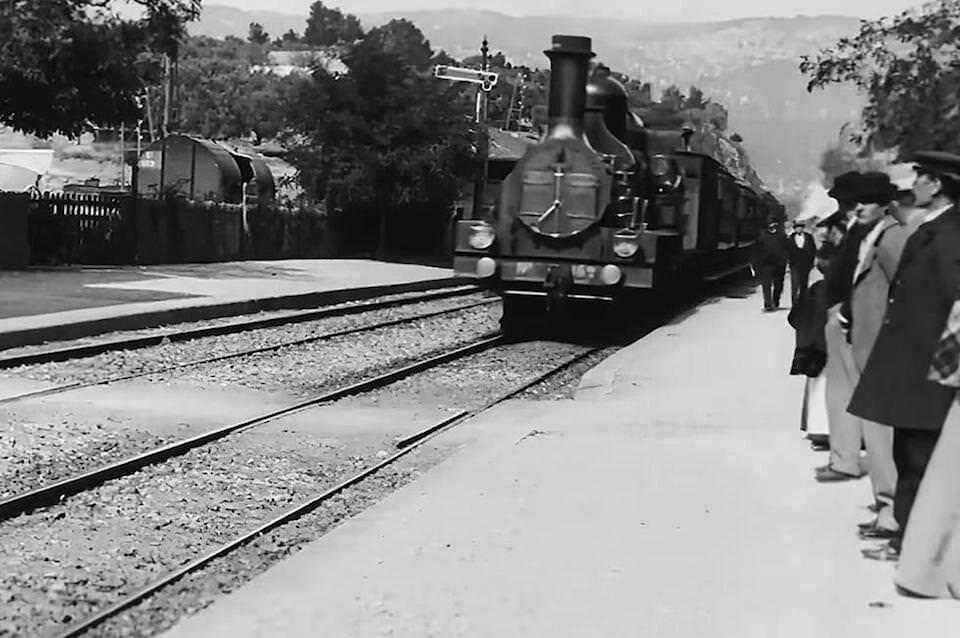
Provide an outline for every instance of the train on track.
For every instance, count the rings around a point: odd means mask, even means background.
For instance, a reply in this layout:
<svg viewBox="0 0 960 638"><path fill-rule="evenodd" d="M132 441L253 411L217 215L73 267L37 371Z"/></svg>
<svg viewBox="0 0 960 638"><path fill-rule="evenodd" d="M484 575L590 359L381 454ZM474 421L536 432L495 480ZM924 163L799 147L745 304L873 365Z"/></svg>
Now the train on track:
<svg viewBox="0 0 960 638"><path fill-rule="evenodd" d="M601 64L589 78L592 42L588 37L556 35L545 54L550 60L549 125L543 138L531 145L502 182L489 182L495 205L457 222L454 261L456 275L473 278L504 297L503 329L549 320L572 300L623 302L630 308L651 298L650 292L671 293L742 270L749 262L750 251L767 219L784 219L784 207L765 189L740 148L715 131L691 125L678 115L630 110L625 89Z"/></svg>

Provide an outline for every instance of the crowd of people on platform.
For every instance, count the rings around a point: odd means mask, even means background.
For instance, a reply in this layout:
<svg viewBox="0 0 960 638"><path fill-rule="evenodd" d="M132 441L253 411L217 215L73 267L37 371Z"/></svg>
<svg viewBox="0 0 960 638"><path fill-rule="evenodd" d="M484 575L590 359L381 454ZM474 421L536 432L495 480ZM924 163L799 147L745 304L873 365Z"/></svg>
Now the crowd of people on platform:
<svg viewBox="0 0 960 638"><path fill-rule="evenodd" d="M752 264L764 287L764 311L778 308L785 266L790 265L793 304L788 319L797 334L791 373L807 376L802 421L813 446L829 450L829 462L815 471L815 480L824 483L856 480L867 475L872 489L874 518L859 525L858 537L877 544L862 549L865 558L897 562L897 590L907 596L960 598L960 253L960 156L942 152L916 152L913 183L896 182L885 172L851 172L838 176L828 194L837 201L837 210L815 226L816 238L798 223L789 237L772 224L757 250ZM808 287L807 280L814 266L824 277Z"/></svg>

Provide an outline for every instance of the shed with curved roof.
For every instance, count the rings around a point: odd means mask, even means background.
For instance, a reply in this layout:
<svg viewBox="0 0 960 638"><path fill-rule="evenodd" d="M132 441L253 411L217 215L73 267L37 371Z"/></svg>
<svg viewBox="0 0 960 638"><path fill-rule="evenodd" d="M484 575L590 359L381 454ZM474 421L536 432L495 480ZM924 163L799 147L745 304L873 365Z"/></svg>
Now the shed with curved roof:
<svg viewBox="0 0 960 638"><path fill-rule="evenodd" d="M241 203L244 183L241 167L230 152L211 141L178 134L174 134L152 144L141 155L138 162L137 194L144 197L179 196L194 200Z"/></svg>

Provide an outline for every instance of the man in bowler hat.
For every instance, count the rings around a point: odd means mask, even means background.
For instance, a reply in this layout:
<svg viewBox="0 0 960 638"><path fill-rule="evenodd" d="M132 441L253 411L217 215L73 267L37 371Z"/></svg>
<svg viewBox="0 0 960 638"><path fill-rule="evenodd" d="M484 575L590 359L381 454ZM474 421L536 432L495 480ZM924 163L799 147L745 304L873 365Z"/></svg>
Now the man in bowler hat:
<svg viewBox="0 0 960 638"><path fill-rule="evenodd" d="M806 231L803 221L795 220L793 224L793 231L789 237L788 248L788 259L790 272L792 305L796 305L807 289L810 273L813 267L816 251L816 246L813 235Z"/></svg>
<svg viewBox="0 0 960 638"><path fill-rule="evenodd" d="M893 428L893 453L897 474L894 514L899 527L899 535L884 545L863 552L866 557L881 560L896 560L920 483L937 442L947 413L956 396L956 389L927 379L933 355L954 301L960 292L960 211L956 206L960 193L960 156L934 151L915 153L918 177L913 187L915 207L923 211L922 223L906 242L889 293L883 322L849 406L850 414Z"/></svg>
<svg viewBox="0 0 960 638"><path fill-rule="evenodd" d="M896 215L902 211L893 203L899 191L886 173L868 172L861 175L856 213L859 225L872 228L860 243L850 300L842 306L841 314L847 320L846 331L852 357L852 366L844 370L848 376L848 393L841 398L839 409L845 408L859 379L882 323L889 289L899 260L899 254L907 236ZM889 539L896 535L898 527L893 512L896 477L892 448L893 434L891 428L866 420L859 420L866 454L866 467L870 480L877 512L876 519L860 526L859 535L864 539Z"/></svg>
<svg viewBox="0 0 960 638"><path fill-rule="evenodd" d="M779 309L788 258L787 239L778 222L770 220L767 227L767 231L761 234L755 246L751 261L751 266L755 274L760 280L762 290L765 313Z"/></svg>
<svg viewBox="0 0 960 638"><path fill-rule="evenodd" d="M838 211L820 223L842 229L843 233L826 273L824 285L828 319L824 328L827 356L824 372L826 383L825 389L829 427L830 453L828 464L816 469L815 479L820 482L832 482L859 479L863 474L860 457L863 434L861 421L848 413L846 409L853 389L855 366L850 345L847 340L846 323L842 310L851 293L853 277L861 241L868 231L859 226L855 213L858 199L864 197L859 173L854 171L838 176L828 194L838 201Z"/></svg>
<svg viewBox="0 0 960 638"><path fill-rule="evenodd" d="M856 171L849 171L836 177L828 195L837 201L837 210L817 223L817 227L825 229L826 233L825 241L835 246L839 246L854 220L854 209L857 201L851 199L854 183L860 173Z"/></svg>

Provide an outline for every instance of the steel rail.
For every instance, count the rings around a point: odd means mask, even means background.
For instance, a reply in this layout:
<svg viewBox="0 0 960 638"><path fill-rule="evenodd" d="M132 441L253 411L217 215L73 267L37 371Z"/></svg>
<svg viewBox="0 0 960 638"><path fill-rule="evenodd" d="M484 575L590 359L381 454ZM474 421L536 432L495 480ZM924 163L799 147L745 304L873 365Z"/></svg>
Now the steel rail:
<svg viewBox="0 0 960 638"><path fill-rule="evenodd" d="M318 319L355 314L381 309L477 293L482 289L475 286L461 286L452 290L443 290L397 299L368 302L309 310L285 312L271 317L233 321L211 326L168 331L159 331L154 334L132 337L109 339L92 343L45 350L15 355L0 355L0 370L19 366L62 361L88 357L114 350L132 350L158 345L164 341L177 342L250 330L304 322Z"/></svg>
<svg viewBox="0 0 960 638"><path fill-rule="evenodd" d="M35 398L138 378L188 367L198 366L231 359L278 350L285 347L291 347L377 329L460 311L479 306L496 303L499 298L490 298L456 307L359 327L340 330L295 340L291 340L257 348L171 364L161 368L122 375L91 381L74 383L31 391L7 397L0 397L0 405Z"/></svg>
<svg viewBox="0 0 960 638"><path fill-rule="evenodd" d="M250 428L305 409L355 394L372 390L430 368L492 348L503 343L502 335L486 336L475 342L417 362L413 364L373 377L253 418L214 429L183 440L177 441L78 475L0 501L0 521L43 507L56 504L63 498L88 490L110 480L131 474L147 466L165 461L244 429Z"/></svg>
<svg viewBox="0 0 960 638"><path fill-rule="evenodd" d="M517 388L494 399L480 408L472 410L462 410L405 439L397 439L396 444L400 449L380 462L344 480L332 487L202 556L144 587L106 609L75 624L59 634L56 638L74 638L98 626L112 617L144 600L164 587L203 567L215 559L227 554L275 528L299 518L313 510L337 494L385 468L449 428L481 413L517 395L602 349L593 348L570 359Z"/></svg>

